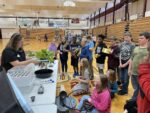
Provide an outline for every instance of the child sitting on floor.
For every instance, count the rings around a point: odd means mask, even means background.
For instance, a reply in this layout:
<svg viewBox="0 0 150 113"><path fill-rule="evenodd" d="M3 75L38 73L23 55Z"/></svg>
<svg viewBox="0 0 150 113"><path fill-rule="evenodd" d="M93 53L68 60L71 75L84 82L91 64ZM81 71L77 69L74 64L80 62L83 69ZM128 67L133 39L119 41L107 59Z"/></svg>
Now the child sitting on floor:
<svg viewBox="0 0 150 113"><path fill-rule="evenodd" d="M82 68L81 77L79 77L78 81L79 79L79 83L74 86L72 90L74 92L73 95L78 95L89 92L89 86L90 74L91 76L90 70L89 63L87 58L82 58L80 64L80 65Z"/></svg>
<svg viewBox="0 0 150 113"><path fill-rule="evenodd" d="M108 81L108 85L110 89L111 98L113 99L115 97L115 93L119 92L118 91L118 85L116 79L116 74L114 70L110 69L109 69L107 73Z"/></svg>
<svg viewBox="0 0 150 113"><path fill-rule="evenodd" d="M95 82L95 87L93 91L91 96L86 95L82 97L80 102L78 106L77 107L77 108L79 111L76 110L76 113L80 113L81 110L82 112L83 113L110 113L111 107L111 100L110 93L108 87L108 80L106 76L102 75L97 77L100 77L99 81L98 78ZM88 106L90 105L94 107L89 107L92 109L86 109L88 108L84 105L86 104L87 106L87 102L89 104Z"/></svg>

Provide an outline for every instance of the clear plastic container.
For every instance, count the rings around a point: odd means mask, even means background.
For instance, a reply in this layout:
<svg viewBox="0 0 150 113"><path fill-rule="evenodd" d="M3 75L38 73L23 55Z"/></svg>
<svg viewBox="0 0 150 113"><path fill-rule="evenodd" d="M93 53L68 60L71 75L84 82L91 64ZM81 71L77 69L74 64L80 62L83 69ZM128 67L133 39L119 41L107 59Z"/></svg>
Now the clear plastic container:
<svg viewBox="0 0 150 113"><path fill-rule="evenodd" d="M33 87L33 85L35 78L34 72L35 70L35 65L33 64L28 64L30 65L22 66L18 66L13 68L9 70L8 69L8 73L12 78L18 87L19 89L25 93L27 93L31 91Z"/></svg>

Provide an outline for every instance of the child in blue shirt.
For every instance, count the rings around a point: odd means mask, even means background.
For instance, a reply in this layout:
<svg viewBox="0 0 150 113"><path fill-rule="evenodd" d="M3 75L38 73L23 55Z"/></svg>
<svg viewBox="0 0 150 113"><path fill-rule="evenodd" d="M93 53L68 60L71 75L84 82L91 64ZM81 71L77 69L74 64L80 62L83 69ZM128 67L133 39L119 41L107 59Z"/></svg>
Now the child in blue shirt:
<svg viewBox="0 0 150 113"><path fill-rule="evenodd" d="M90 58L89 63L91 71L91 78L89 79L93 80L94 78L93 65L92 66L93 62L93 55L94 47L94 43L91 36L87 36L87 38L86 36L87 40L86 46L90 47L89 48L89 56Z"/></svg>
<svg viewBox="0 0 150 113"><path fill-rule="evenodd" d="M87 44L86 46L87 40L86 38L82 38L81 45L82 46L80 56L80 60L84 58L87 58L89 62L91 59L92 61L92 57L90 57L90 53L89 46ZM80 75L82 71L82 67L80 65ZM91 76L90 77L91 79Z"/></svg>
<svg viewBox="0 0 150 113"><path fill-rule="evenodd" d="M114 70L110 69L109 69L107 73L108 81L108 85L110 89L111 96L112 100L115 96L115 93L119 92L118 91L118 85L116 79L116 74Z"/></svg>
<svg viewBox="0 0 150 113"><path fill-rule="evenodd" d="M87 60L90 61L91 60L89 47L90 46L86 45L87 39L86 38L82 38L81 45L82 46L81 50L80 59L85 58L89 59Z"/></svg>

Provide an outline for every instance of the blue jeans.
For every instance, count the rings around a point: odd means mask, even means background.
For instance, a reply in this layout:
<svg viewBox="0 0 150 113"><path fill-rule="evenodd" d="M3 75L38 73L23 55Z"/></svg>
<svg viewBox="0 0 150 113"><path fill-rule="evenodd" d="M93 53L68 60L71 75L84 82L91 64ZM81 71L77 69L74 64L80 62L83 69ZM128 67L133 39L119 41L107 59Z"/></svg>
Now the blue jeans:
<svg viewBox="0 0 150 113"><path fill-rule="evenodd" d="M137 98L139 90L139 86L138 75L132 75L131 80L131 81L134 91L132 98L133 100L137 100Z"/></svg>
<svg viewBox="0 0 150 113"><path fill-rule="evenodd" d="M83 105L84 100L87 100L91 97L87 95L86 95L82 97L78 106L77 107L78 110L81 110L82 107ZM99 111L94 108L91 112L84 111L83 108L82 111L83 110L82 113L99 113Z"/></svg>
<svg viewBox="0 0 150 113"><path fill-rule="evenodd" d="M128 93L129 79L128 72L128 68L121 68L120 71L120 77L122 84L122 92L124 93Z"/></svg>

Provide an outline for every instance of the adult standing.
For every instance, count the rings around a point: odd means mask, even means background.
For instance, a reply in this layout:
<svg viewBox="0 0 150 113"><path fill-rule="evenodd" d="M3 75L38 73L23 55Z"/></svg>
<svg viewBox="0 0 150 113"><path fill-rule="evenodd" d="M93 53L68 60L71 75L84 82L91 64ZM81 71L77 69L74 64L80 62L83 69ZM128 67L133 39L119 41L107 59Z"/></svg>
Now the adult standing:
<svg viewBox="0 0 150 113"><path fill-rule="evenodd" d="M89 46L87 44L86 46L87 40L85 37L83 37L81 43L81 52L79 57L81 61L82 58L87 58L89 62L91 60ZM82 66L80 66L80 76L82 71ZM91 68L90 67L90 69L91 69ZM90 76L90 78L91 78L91 77Z"/></svg>
<svg viewBox="0 0 150 113"><path fill-rule="evenodd" d="M18 33L14 33L11 37L8 43L2 53L1 60L1 66L7 71L13 67L16 66L26 65L31 63L35 63L33 64L40 63L36 60L32 59L26 59L25 53L23 47L23 43L22 36Z"/></svg>
<svg viewBox="0 0 150 113"><path fill-rule="evenodd" d="M86 46L90 47L89 48L89 56L90 58L89 63L91 71L91 79L93 79L94 78L93 65L92 66L93 62L93 54L92 54L94 50L94 43L91 36L87 36L87 42Z"/></svg>
<svg viewBox="0 0 150 113"><path fill-rule="evenodd" d="M80 60L83 58L87 58L89 62L90 59L91 61L90 53L89 46L86 45L87 41L88 40L84 37L83 36L81 43L81 48L82 46L80 56Z"/></svg>
<svg viewBox="0 0 150 113"><path fill-rule="evenodd" d="M45 34L44 39L45 42L49 41L48 40L48 36L49 35Z"/></svg>

